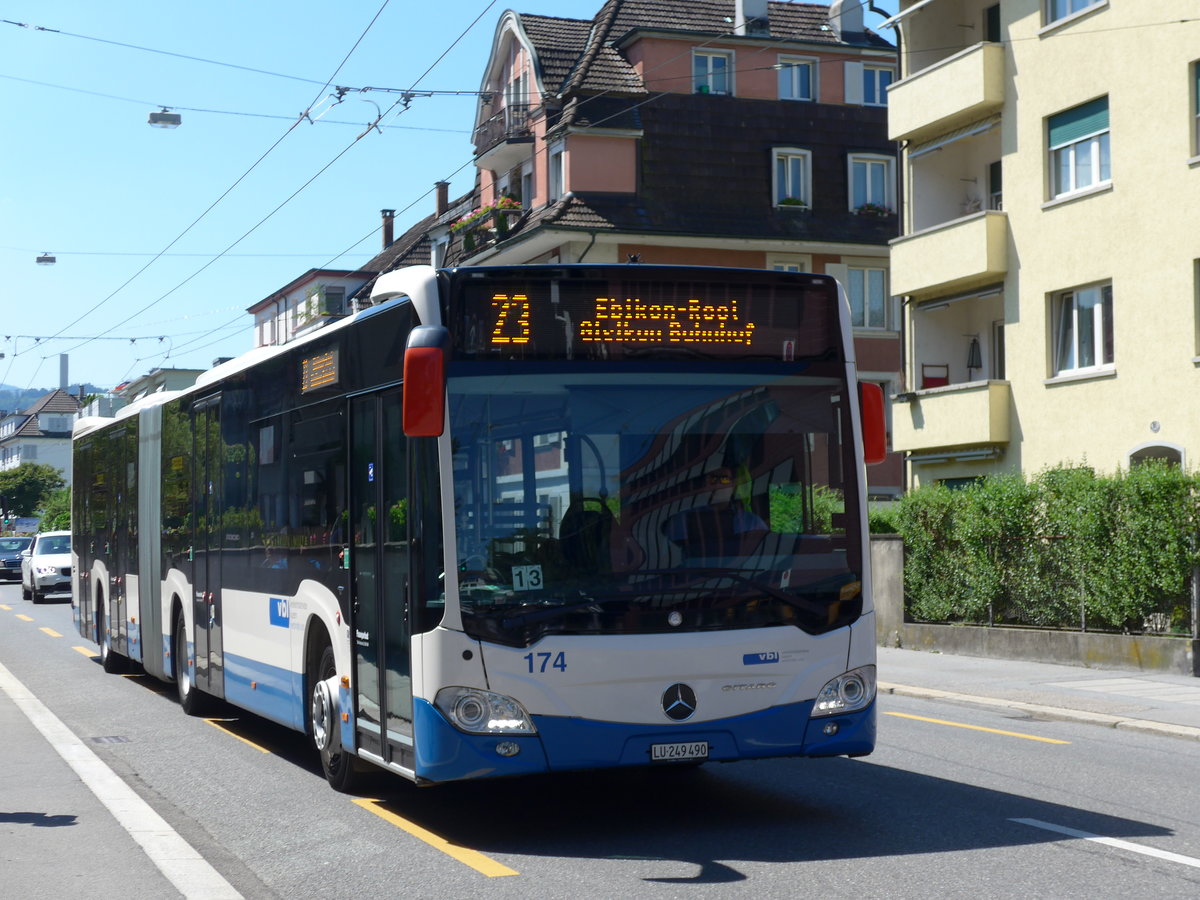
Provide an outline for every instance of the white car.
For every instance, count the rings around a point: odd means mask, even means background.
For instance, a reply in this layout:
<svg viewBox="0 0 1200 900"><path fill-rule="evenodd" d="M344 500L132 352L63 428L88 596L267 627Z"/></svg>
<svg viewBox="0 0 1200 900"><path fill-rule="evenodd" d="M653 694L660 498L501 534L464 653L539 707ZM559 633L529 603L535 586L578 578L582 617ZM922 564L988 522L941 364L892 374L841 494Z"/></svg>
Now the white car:
<svg viewBox="0 0 1200 900"><path fill-rule="evenodd" d="M31 547L22 552L21 569L22 593L24 598L39 604L48 594L63 593L70 594L72 587L71 535L69 531L56 531L37 534Z"/></svg>

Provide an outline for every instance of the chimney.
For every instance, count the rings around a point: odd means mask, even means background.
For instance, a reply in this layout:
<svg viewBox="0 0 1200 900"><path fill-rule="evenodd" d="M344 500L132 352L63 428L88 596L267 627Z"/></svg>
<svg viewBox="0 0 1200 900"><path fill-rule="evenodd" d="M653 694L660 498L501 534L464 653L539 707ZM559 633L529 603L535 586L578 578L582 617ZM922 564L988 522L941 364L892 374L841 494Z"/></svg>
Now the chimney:
<svg viewBox="0 0 1200 900"><path fill-rule="evenodd" d="M438 216L444 215L448 208L448 196L449 182L443 181L439 181L435 183L436 189L436 203L437 205L436 212Z"/></svg>
<svg viewBox="0 0 1200 900"><path fill-rule="evenodd" d="M68 354L60 354L59 360L60 362L60 388L65 391L68 389Z"/></svg>
<svg viewBox="0 0 1200 900"><path fill-rule="evenodd" d="M383 249L387 249L394 241L394 220L395 210L391 209L381 209L382 223Z"/></svg>
<svg viewBox="0 0 1200 900"><path fill-rule="evenodd" d="M768 0L735 0L734 34L743 35L769 35Z"/></svg>
<svg viewBox="0 0 1200 900"><path fill-rule="evenodd" d="M863 4L860 0L833 0L829 7L829 21L833 32L841 42L857 42L862 40L865 32Z"/></svg>

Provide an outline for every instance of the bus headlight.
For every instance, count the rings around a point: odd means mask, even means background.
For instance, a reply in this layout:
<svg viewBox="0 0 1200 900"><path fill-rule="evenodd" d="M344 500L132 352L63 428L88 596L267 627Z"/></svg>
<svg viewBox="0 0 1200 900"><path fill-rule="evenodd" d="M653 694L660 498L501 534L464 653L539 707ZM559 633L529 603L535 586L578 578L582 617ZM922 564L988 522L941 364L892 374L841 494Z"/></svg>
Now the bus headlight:
<svg viewBox="0 0 1200 900"><path fill-rule="evenodd" d="M875 666L871 665L851 670L830 680L818 694L811 715L817 717L836 715L856 711L867 707L874 699L876 690L875 673Z"/></svg>
<svg viewBox="0 0 1200 900"><path fill-rule="evenodd" d="M455 727L464 732L479 734L531 734L537 733L527 713L519 702L509 697L488 691L472 688L452 686L441 689L435 699L435 705Z"/></svg>

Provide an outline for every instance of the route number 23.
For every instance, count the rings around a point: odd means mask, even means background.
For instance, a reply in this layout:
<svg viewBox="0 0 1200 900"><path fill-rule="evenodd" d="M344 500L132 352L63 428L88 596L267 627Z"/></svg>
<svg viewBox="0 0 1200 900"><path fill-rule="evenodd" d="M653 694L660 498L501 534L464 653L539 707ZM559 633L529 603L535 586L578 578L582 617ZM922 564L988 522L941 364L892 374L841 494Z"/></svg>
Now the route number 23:
<svg viewBox="0 0 1200 900"><path fill-rule="evenodd" d="M546 673L548 669L555 669L565 672L567 666L565 658L565 652L560 651L556 654L549 652L528 653L523 657L527 663L529 673Z"/></svg>
<svg viewBox="0 0 1200 900"><path fill-rule="evenodd" d="M496 320L491 339L491 344L527 344L531 338L530 312L528 296L524 294L515 294L511 296L504 294L495 294L492 299L492 305L496 312Z"/></svg>

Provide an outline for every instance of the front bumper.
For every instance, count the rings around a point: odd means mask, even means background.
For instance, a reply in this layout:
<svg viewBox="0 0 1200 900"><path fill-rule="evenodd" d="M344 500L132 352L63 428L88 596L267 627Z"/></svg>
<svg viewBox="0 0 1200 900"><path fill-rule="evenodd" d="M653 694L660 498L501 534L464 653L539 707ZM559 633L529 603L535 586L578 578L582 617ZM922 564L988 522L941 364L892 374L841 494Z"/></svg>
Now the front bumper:
<svg viewBox="0 0 1200 900"><path fill-rule="evenodd" d="M532 716L539 733L532 735L466 735L456 731L432 705L418 699L415 704L418 745L416 774L420 780L434 782L483 777L498 777L543 772L650 765L650 744L695 741L708 741L711 761L797 756L804 757L863 756L875 749L876 705L839 716L811 718L812 701L792 704L734 718L674 727L601 722L566 717ZM500 742L517 743L521 749L517 755L502 757L495 751ZM837 724L832 735L824 731L830 724Z"/></svg>

